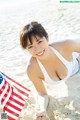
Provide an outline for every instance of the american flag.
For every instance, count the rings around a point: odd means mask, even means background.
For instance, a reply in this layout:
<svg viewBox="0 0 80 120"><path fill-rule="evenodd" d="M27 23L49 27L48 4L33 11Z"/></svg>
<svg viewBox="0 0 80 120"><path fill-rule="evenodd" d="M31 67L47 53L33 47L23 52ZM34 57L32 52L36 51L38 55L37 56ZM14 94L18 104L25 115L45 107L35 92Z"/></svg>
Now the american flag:
<svg viewBox="0 0 80 120"><path fill-rule="evenodd" d="M21 111L23 108L25 104L25 100L29 98L28 97L30 92L30 90L22 85L11 78L5 75L4 73L0 72L0 100L2 107L2 109L6 114L7 112L8 120L17 120L19 116Z"/></svg>

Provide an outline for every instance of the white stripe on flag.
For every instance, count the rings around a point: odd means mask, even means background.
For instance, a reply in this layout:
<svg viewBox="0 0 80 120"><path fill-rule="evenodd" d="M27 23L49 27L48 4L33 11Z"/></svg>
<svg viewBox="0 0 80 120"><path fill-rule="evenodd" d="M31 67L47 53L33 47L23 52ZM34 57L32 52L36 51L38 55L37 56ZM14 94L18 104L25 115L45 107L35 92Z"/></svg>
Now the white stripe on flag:
<svg viewBox="0 0 80 120"><path fill-rule="evenodd" d="M22 106L21 106L13 101L10 101L10 103L16 106L21 109L24 107Z"/></svg>
<svg viewBox="0 0 80 120"><path fill-rule="evenodd" d="M6 92L8 88L8 84L9 83L5 84L5 88L2 93L1 96L1 100L4 96L4 95Z"/></svg>
<svg viewBox="0 0 80 120"><path fill-rule="evenodd" d="M20 114L20 111L17 110L10 106L7 107L7 108L13 111L18 114Z"/></svg>
<svg viewBox="0 0 80 120"><path fill-rule="evenodd" d="M17 92L23 99L27 99L28 97L29 96L25 96L25 95L21 93L17 90Z"/></svg>
<svg viewBox="0 0 80 120"><path fill-rule="evenodd" d="M24 104L26 102L22 100L15 96L13 96L14 99Z"/></svg>
<svg viewBox="0 0 80 120"><path fill-rule="evenodd" d="M23 91L28 94L31 93L29 91L24 89L24 88L20 86L16 83L10 80L6 77L5 79L8 81L10 82L8 83L13 83L11 84Z"/></svg>
<svg viewBox="0 0 80 120"><path fill-rule="evenodd" d="M4 112L7 113L8 117L9 115L10 117L15 119L16 120L18 117L14 115L7 111Z"/></svg>
<svg viewBox="0 0 80 120"><path fill-rule="evenodd" d="M4 101L2 105L2 107L3 109L5 105L6 107L6 104L9 99L11 95L12 91L11 86L10 88L10 92L9 90L8 95Z"/></svg>

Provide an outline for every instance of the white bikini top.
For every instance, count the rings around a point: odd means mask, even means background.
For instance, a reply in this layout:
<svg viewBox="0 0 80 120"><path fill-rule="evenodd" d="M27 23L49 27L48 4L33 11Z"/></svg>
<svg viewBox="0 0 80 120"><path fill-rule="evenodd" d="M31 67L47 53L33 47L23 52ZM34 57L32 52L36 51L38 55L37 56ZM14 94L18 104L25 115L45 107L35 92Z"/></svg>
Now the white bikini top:
<svg viewBox="0 0 80 120"><path fill-rule="evenodd" d="M48 74L46 70L40 61L37 59L37 61L41 69L41 70L43 73L45 79L45 83L46 82L50 84L55 84L55 85L59 83L61 83L61 81L65 81L70 77L77 73L79 70L79 66L80 68L79 63L77 59L78 58L80 54L76 52L73 52L72 54L72 58L73 58L71 62L67 61L57 50L50 46L50 48L56 55L63 63L66 67L68 71L68 73L66 77L64 79L60 80L52 80Z"/></svg>

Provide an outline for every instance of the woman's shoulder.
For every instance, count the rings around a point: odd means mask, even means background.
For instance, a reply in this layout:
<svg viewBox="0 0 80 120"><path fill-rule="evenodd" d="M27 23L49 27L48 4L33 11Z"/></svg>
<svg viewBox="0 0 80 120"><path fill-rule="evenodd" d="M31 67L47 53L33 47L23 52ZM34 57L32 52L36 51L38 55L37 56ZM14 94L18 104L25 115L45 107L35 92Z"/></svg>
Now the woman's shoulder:
<svg viewBox="0 0 80 120"><path fill-rule="evenodd" d="M67 51L71 48L69 46L71 42L71 40L64 40L60 41L49 44L51 46L57 50L60 51L67 50Z"/></svg>
<svg viewBox="0 0 80 120"><path fill-rule="evenodd" d="M31 57L29 61L27 66L27 70L31 70L30 71L34 69L34 67L35 69L37 65L37 61L36 58L32 57Z"/></svg>
<svg viewBox="0 0 80 120"><path fill-rule="evenodd" d="M71 40L59 40L61 41L54 42L50 44L52 47L62 46L65 45L70 44Z"/></svg>
<svg viewBox="0 0 80 120"><path fill-rule="evenodd" d="M36 58L32 57L31 57L27 66L27 74L33 77L36 75L37 76L41 76L41 70L40 69L37 61Z"/></svg>

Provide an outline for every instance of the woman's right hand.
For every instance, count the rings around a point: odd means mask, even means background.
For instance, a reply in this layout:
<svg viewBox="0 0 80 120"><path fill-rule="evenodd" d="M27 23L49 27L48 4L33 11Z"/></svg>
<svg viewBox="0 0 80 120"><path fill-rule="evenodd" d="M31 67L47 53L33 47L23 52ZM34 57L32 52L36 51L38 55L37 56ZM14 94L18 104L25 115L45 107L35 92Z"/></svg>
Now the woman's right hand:
<svg viewBox="0 0 80 120"><path fill-rule="evenodd" d="M36 120L44 120L47 116L47 115L46 111L39 111L36 115Z"/></svg>
<svg viewBox="0 0 80 120"><path fill-rule="evenodd" d="M38 94L38 98L39 110L36 115L36 117L37 119L35 120L43 120L47 118L46 108L47 110L48 102L49 102L48 95L44 94L40 95L42 94Z"/></svg>

